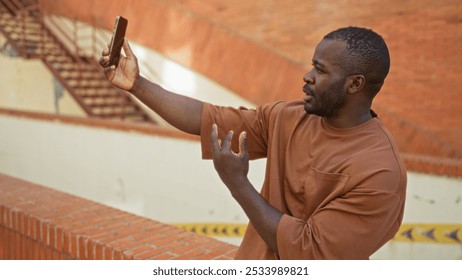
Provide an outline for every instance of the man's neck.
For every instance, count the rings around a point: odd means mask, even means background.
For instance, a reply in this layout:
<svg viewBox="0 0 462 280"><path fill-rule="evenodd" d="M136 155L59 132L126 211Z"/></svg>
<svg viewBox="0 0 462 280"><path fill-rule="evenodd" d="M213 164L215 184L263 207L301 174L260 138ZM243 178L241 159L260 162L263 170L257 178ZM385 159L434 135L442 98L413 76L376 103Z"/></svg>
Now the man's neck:
<svg viewBox="0 0 462 280"><path fill-rule="evenodd" d="M370 112L370 109L368 109L367 112L362 112L359 114L350 115L346 114L334 116L329 118L324 118L327 123L331 126L337 128L349 128L357 126L372 119L372 116Z"/></svg>

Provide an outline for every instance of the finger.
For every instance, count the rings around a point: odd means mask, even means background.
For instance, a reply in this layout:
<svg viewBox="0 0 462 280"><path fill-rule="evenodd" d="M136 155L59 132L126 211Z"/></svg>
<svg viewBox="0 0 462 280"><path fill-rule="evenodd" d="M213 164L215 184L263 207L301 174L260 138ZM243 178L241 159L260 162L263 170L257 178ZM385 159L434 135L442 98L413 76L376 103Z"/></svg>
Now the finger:
<svg viewBox="0 0 462 280"><path fill-rule="evenodd" d="M107 65L109 61L109 57L107 56L103 56L99 59L99 63L101 66L105 66Z"/></svg>
<svg viewBox="0 0 462 280"><path fill-rule="evenodd" d="M102 56L108 56L110 52L110 46L111 42L110 42L107 44L107 48L103 49L102 54Z"/></svg>
<svg viewBox="0 0 462 280"><path fill-rule="evenodd" d="M111 65L113 66L107 67L104 68L104 72L106 76L110 80L112 80L112 78L114 74L116 68L115 65Z"/></svg>
<svg viewBox="0 0 462 280"><path fill-rule="evenodd" d="M216 124L214 124L212 125L211 138L212 154L213 156L217 154L221 151L221 142L218 138L218 129Z"/></svg>
<svg viewBox="0 0 462 280"><path fill-rule="evenodd" d="M108 56L109 54L109 48L107 48L102 51L102 56Z"/></svg>
<svg viewBox="0 0 462 280"><path fill-rule="evenodd" d="M240 135L239 136L239 156L244 157L242 158L248 157L248 153L247 138L245 130L243 133L242 131Z"/></svg>

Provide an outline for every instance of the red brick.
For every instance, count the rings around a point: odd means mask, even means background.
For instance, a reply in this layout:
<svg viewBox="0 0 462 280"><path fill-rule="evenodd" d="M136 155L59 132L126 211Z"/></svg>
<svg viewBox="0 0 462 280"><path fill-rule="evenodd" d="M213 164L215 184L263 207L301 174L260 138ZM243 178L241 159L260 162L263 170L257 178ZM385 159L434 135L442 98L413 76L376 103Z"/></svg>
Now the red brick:
<svg viewBox="0 0 462 280"><path fill-rule="evenodd" d="M113 260L114 258L114 249L111 247L104 247L104 253L103 253L105 261L106 260Z"/></svg>
<svg viewBox="0 0 462 280"><path fill-rule="evenodd" d="M123 260L123 253L121 251L117 250L113 250L113 259L116 260Z"/></svg>
<svg viewBox="0 0 462 280"><path fill-rule="evenodd" d="M179 246L181 246L181 244L176 242L174 242L167 244L163 244L163 246L159 247L154 247L153 245L153 250L148 253L150 253L152 257L149 258L150 260L151 258L164 253L170 253L170 251L172 248L176 248Z"/></svg>
<svg viewBox="0 0 462 280"><path fill-rule="evenodd" d="M20 252L19 259L28 259L28 254L27 239L23 237L25 236L20 236Z"/></svg>
<svg viewBox="0 0 462 280"><path fill-rule="evenodd" d="M134 256L142 254L148 252L152 251L153 247L149 246L142 246L129 250L124 251L124 257L130 257L132 260L134 257Z"/></svg>
<svg viewBox="0 0 462 280"><path fill-rule="evenodd" d="M39 259L43 260L47 260L46 248L42 243L38 243Z"/></svg>
<svg viewBox="0 0 462 280"><path fill-rule="evenodd" d="M77 257L81 260L85 260L88 258L87 245L88 240L83 236L79 235L76 236L78 236L77 243L78 248Z"/></svg>
<svg viewBox="0 0 462 280"><path fill-rule="evenodd" d="M39 242L35 241L36 242L32 242L32 255L31 259L37 260L41 259L40 256L40 250L41 244Z"/></svg>
<svg viewBox="0 0 462 280"><path fill-rule="evenodd" d="M6 230L0 223L0 260L6 259L5 254L6 256L5 249L7 243L6 236Z"/></svg>
<svg viewBox="0 0 462 280"><path fill-rule="evenodd" d="M64 240L64 233L63 229L59 226L57 226L55 230L55 244L54 249L58 251L60 251L62 250L64 245L63 246Z"/></svg>
<svg viewBox="0 0 462 280"><path fill-rule="evenodd" d="M135 260L143 260L148 259L156 255L159 255L159 252L156 250L151 250L147 251L144 252L140 253L139 253L133 256ZM168 254L171 256L172 256L169 252ZM162 254L161 252L160 254Z"/></svg>
<svg viewBox="0 0 462 280"><path fill-rule="evenodd" d="M62 260L63 258L62 259L62 254L55 250L53 250L52 253L52 259L55 260Z"/></svg>
<svg viewBox="0 0 462 280"><path fill-rule="evenodd" d="M86 245L86 259L93 260L95 259L96 253L96 244L94 240L88 239Z"/></svg>
<svg viewBox="0 0 462 280"><path fill-rule="evenodd" d="M198 259L201 257L199 256L205 255L209 251L199 248L192 250L187 253L174 258L176 260L189 260ZM153 259L152 257L151 259ZM156 257L155 259L157 259Z"/></svg>
<svg viewBox="0 0 462 280"><path fill-rule="evenodd" d="M101 243L96 243L95 246L95 257L93 257L97 260L101 260L105 259L104 254L104 245L100 244Z"/></svg>
<svg viewBox="0 0 462 280"><path fill-rule="evenodd" d="M220 256L228 254L230 252L234 251L236 248L236 246L232 245L226 245L213 249L215 250L211 251L208 253L199 257L198 259L205 260L215 259L216 258Z"/></svg>
<svg viewBox="0 0 462 280"><path fill-rule="evenodd" d="M194 249L203 245L203 243L199 241L195 240L191 242L182 246L180 246L172 250L170 250L171 253L175 255L181 255L185 254L190 251Z"/></svg>
<svg viewBox="0 0 462 280"><path fill-rule="evenodd" d="M10 209L4 209L3 216L3 225L6 227L10 228L12 227L11 218L11 213Z"/></svg>
<svg viewBox="0 0 462 280"><path fill-rule="evenodd" d="M165 254L158 255L150 259L153 260L171 260L175 259L176 256L169 253L163 253Z"/></svg>
<svg viewBox="0 0 462 280"><path fill-rule="evenodd" d="M80 236L76 235L72 233L68 236L70 236L70 254L78 259L80 259L79 250L80 250L79 243Z"/></svg>

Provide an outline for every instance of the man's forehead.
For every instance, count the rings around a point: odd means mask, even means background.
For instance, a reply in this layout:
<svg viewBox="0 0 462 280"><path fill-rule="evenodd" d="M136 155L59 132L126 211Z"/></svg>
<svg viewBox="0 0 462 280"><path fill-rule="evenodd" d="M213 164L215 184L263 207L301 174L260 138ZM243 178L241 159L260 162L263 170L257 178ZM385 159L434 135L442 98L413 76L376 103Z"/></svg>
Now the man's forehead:
<svg viewBox="0 0 462 280"><path fill-rule="evenodd" d="M343 61L344 50L345 50L348 44L344 41L339 40L323 39L317 46L314 53L313 57L313 61L325 66L337 65Z"/></svg>

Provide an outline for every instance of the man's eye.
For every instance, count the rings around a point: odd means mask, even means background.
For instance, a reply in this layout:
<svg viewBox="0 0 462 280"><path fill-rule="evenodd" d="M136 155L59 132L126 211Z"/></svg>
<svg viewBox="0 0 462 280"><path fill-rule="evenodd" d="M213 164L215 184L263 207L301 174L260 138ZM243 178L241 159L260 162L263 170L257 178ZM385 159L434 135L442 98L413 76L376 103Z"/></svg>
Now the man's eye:
<svg viewBox="0 0 462 280"><path fill-rule="evenodd" d="M324 73L324 71L318 67L315 63L312 63L313 68L315 69L317 73Z"/></svg>

